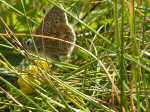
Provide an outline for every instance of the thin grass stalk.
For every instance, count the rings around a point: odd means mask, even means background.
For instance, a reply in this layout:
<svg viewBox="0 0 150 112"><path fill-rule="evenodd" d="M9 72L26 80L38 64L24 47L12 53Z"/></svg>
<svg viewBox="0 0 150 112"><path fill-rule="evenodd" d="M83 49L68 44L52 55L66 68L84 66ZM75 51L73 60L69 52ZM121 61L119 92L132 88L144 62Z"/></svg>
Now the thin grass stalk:
<svg viewBox="0 0 150 112"><path fill-rule="evenodd" d="M115 26L115 42L117 46L118 49L120 45L120 43L121 39L120 41L119 27L118 16L118 0L114 0L115 5L114 8L114 12Z"/></svg>
<svg viewBox="0 0 150 112"><path fill-rule="evenodd" d="M125 13L124 15L125 11L125 0L122 0L121 5L122 6L121 13L121 17L122 15L121 20L121 32L120 39L120 43L119 50L120 48L119 55L119 68L120 80L120 84L119 82L120 86L121 101L120 110L123 112L129 111L128 110L127 106L128 106L125 90L125 86L123 85L127 83L126 74L125 65L124 50L124 23Z"/></svg>
<svg viewBox="0 0 150 112"><path fill-rule="evenodd" d="M142 35L143 39L142 37L143 42L142 40L143 43L142 44L144 43L144 38L147 36L145 35L146 29L146 23L147 25L146 21L145 23L148 12L148 10L147 9L149 5L150 7L150 0L148 0L144 2L144 8L145 6L144 10L143 23L142 22L143 27L142 31ZM148 99L149 94L146 92L144 94L146 98L145 100L146 104L145 109L146 112L149 111L150 106L149 97ZM144 85L144 91L147 91L149 88L147 87L150 87L146 85L149 85L146 80L146 79L145 75L142 76ZM142 69L142 74L145 74L145 70Z"/></svg>
<svg viewBox="0 0 150 112"><path fill-rule="evenodd" d="M140 90L139 86L140 76L141 70L140 65L139 67L136 63L132 63L131 70L131 75L132 77L130 85L131 87L131 94L130 98L131 106L131 111L134 112L136 111L136 108L138 112L140 112L140 102L141 104L139 97L139 88ZM136 40L135 22L135 15L134 2L136 1L132 0L130 2L129 10L130 14L130 29L132 42L132 46L131 50L132 52L132 56L136 58L138 62L140 62L139 55L139 51L138 44ZM133 93L135 92L136 93L137 99L137 107L135 106L134 97Z"/></svg>
<svg viewBox="0 0 150 112"><path fill-rule="evenodd" d="M115 19L115 43L118 50L120 48L120 42L121 40L120 40L120 35L119 35L119 23L118 23L118 0L114 0L114 4L116 5L114 6L114 19ZM120 52L118 52L118 58L120 60ZM118 99L119 104L120 103L120 99ZM115 96L113 95L114 93L112 93L112 96ZM121 63L118 64L121 65ZM112 89L114 89L112 88ZM112 98L112 99L114 99ZM114 91L114 90L113 90ZM114 103L114 102L113 102Z"/></svg>
<svg viewBox="0 0 150 112"><path fill-rule="evenodd" d="M135 72L134 68L135 70L134 65L136 64L133 65L132 63L132 69L131 67L132 71L132 79L130 83L131 94L130 98L131 110L133 112L135 111L134 96L133 93L134 95L134 91L136 87L135 84L136 83L134 79L135 79L134 75L135 75L134 71ZM134 8L134 3L131 3L135 1L131 1L130 6L130 10L129 8L130 12L130 29L132 40L133 42L135 34L134 27L135 27L133 22L134 20L133 21L134 17L133 19L134 15L133 12L134 14L134 10L133 6ZM132 48L133 46L132 51L134 54L135 50L134 52L134 47L135 43L134 45L132 41L132 46L133 44ZM135 55L133 54L132 54L133 56Z"/></svg>
<svg viewBox="0 0 150 112"><path fill-rule="evenodd" d="M38 54L38 50L36 46L35 42L32 35L31 27L30 26L27 18L25 6L23 0L21 0L22 7L23 9L24 15L26 19L27 26L29 31L30 36L33 41L33 46L35 50L36 54Z"/></svg>

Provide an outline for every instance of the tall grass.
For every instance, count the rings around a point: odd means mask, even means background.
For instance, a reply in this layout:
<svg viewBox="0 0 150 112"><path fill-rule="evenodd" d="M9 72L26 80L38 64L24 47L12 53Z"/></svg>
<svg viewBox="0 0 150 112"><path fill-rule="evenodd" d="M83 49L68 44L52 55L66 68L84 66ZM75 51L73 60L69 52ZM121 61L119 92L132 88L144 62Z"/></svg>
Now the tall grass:
<svg viewBox="0 0 150 112"><path fill-rule="evenodd" d="M86 112L128 112L143 111L147 112L150 106L149 76L150 70L149 51L149 31L150 25L148 24L149 20L148 16L150 8L148 6L149 0L145 1L140 0L139 2L132 0L128 1L124 0L120 1L119 0L83 1L79 1L75 0L71 1L56 1L52 0L42 1L39 4L39 1L10 1L0 0L1 13L0 26L0 60L0 81L1 79L0 88L0 110L21 111L29 110L35 112L41 111L52 112L50 111L59 112L79 112L77 111ZM30 52L19 43L20 39L30 37L55 39L62 42L63 40L46 36L32 35L32 28L38 26L44 15L39 7L43 9L46 7L52 7L56 5L65 11L69 18L69 22L73 27L76 33L77 39L75 46L75 49L69 62L58 62L38 56L38 50L35 54ZM22 81L26 83L32 87L32 94L23 93L16 82L18 78L22 78ZM36 64L35 60L45 60L49 65L48 69L44 69L40 65ZM64 6L64 8L60 7L60 4ZM34 68L35 67L39 71L37 72ZM10 10L13 13L9 13ZM8 17L7 14L11 14ZM35 43L35 48L37 47ZM37 77L39 78L37 82Z"/></svg>

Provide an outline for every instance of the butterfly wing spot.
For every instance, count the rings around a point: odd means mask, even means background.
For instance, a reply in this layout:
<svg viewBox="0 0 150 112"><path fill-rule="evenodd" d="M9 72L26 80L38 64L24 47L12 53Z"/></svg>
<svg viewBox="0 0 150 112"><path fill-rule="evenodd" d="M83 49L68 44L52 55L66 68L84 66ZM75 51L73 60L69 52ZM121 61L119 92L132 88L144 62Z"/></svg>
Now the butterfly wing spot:
<svg viewBox="0 0 150 112"><path fill-rule="evenodd" d="M33 40L32 39L28 39L25 43L27 47L31 48L33 45Z"/></svg>

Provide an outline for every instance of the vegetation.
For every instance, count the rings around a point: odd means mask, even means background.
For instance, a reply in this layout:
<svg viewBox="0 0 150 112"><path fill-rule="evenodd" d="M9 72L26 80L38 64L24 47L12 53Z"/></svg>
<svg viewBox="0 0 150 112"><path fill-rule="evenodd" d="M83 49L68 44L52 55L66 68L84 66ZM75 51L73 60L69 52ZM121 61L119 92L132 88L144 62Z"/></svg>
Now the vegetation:
<svg viewBox="0 0 150 112"><path fill-rule="evenodd" d="M0 0L0 79L0 111L21 112L46 112L93 112L148 112L150 107L150 37L150 0L40 0ZM76 34L76 45L71 58L66 61L58 61L42 58L33 53L31 53L20 44L20 42L27 38L32 38L32 31L37 27L44 17L46 10L54 6L58 6L67 13L68 19Z"/></svg>

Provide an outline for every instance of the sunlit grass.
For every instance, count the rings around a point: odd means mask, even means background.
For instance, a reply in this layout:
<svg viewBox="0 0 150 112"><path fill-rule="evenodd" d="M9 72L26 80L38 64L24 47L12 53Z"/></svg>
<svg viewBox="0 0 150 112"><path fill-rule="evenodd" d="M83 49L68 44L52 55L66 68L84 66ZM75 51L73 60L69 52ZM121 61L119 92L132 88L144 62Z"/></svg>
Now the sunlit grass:
<svg viewBox="0 0 150 112"><path fill-rule="evenodd" d="M0 7L7 7L10 12L10 8L15 16L16 24L11 23L11 18L7 18L5 15L0 17L1 29L5 29L0 32L0 81L1 79L0 88L0 111L3 111L9 108L10 111L22 111L26 110L37 111L43 111L50 112L48 111L61 112L65 111L70 112L78 112L79 110L85 112L111 112L120 111L124 112L133 111L148 111L150 106L149 75L150 71L149 50L149 27L148 20L149 10L148 5L149 1L141 1L141 3L137 3L133 0L129 1L124 0L121 2L118 0L110 1L104 0L100 1L78 1L76 0L67 2L63 1L58 2L49 0L45 2L37 3L33 1L24 2L23 0L19 2L16 1L16 5L12 4L11 1L0 0ZM28 37L44 38L48 38L60 41L64 40L46 36L32 34L32 26L38 26L38 22L33 19L32 14L38 15L39 8L35 8L36 5L42 7L46 6L51 7L56 5L66 12L69 18L69 22L74 25L74 29L76 33L77 39L76 44L65 41L66 43L75 44L75 49L70 60L65 62L56 61L38 56L38 51L35 53L30 52L21 45L20 39ZM24 25L25 32L18 32L23 23ZM17 57L23 59L16 65L14 64ZM64 5L64 8L60 7L59 4ZM33 7L34 10L27 9ZM0 13L4 13L2 9ZM100 13L101 10L104 13ZM30 15L33 10L34 12Z"/></svg>

